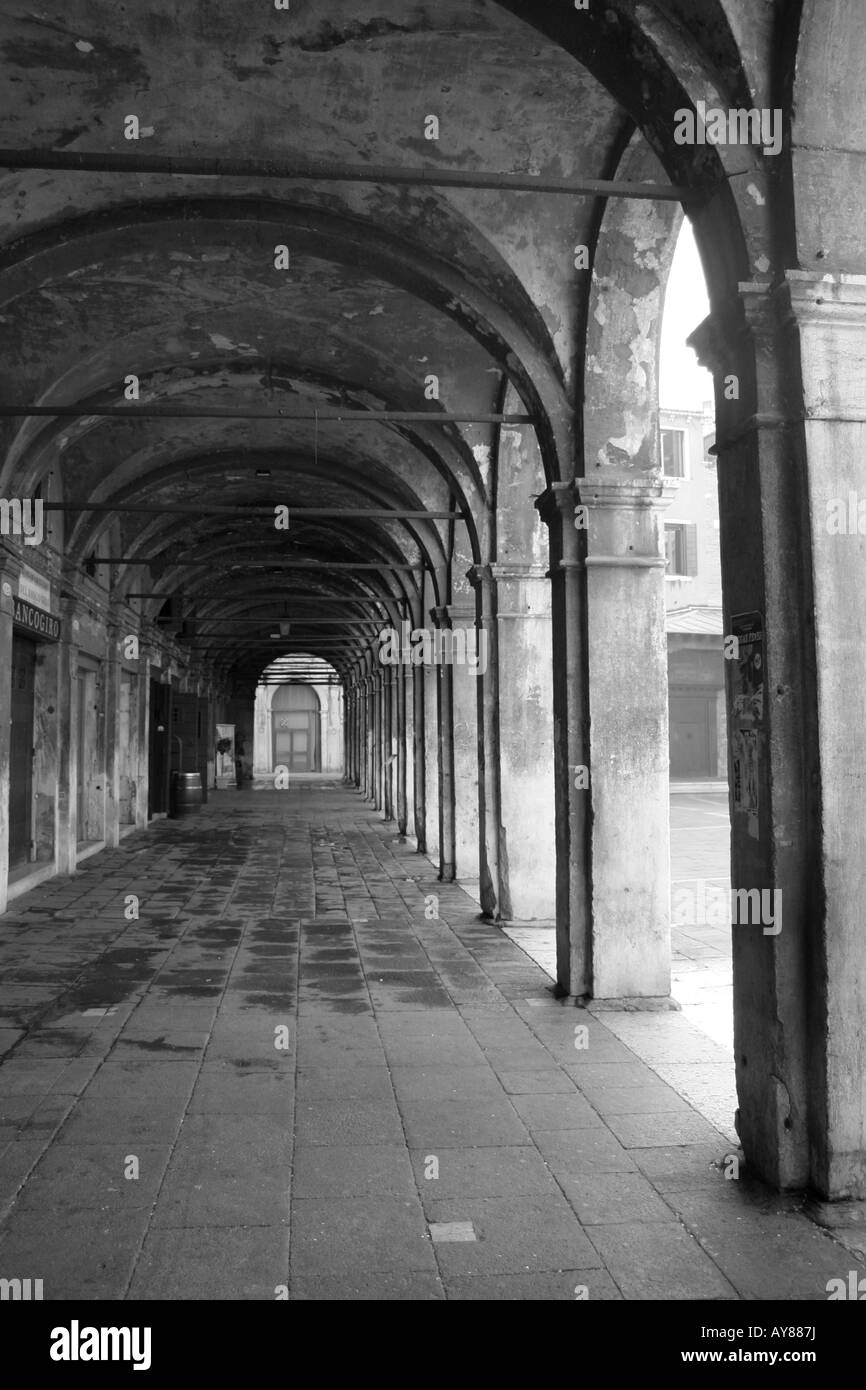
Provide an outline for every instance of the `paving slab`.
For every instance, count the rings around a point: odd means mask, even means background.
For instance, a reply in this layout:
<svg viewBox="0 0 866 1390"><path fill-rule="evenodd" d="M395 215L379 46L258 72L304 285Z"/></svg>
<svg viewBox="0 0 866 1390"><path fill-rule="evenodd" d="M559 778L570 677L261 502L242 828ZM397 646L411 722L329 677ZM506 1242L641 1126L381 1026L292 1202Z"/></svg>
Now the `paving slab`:
<svg viewBox="0 0 866 1390"><path fill-rule="evenodd" d="M657 1301L690 1300L735 1300L738 1296L735 1288L712 1259L689 1233L676 1222L632 1223L595 1226L589 1229L589 1236L604 1264L627 1300Z"/></svg>
<svg viewBox="0 0 866 1390"><path fill-rule="evenodd" d="M224 1301L275 1300L279 1291L288 1287L289 1234L287 1227L243 1226L218 1229L207 1228L175 1230L151 1229L144 1244L128 1294L131 1299Z"/></svg>
<svg viewBox="0 0 866 1390"><path fill-rule="evenodd" d="M292 1191L295 1199L346 1199L356 1197L417 1197L416 1186L411 1163L404 1143L393 1144L298 1147L295 1152L292 1179Z"/></svg>
<svg viewBox="0 0 866 1390"><path fill-rule="evenodd" d="M403 1132L399 1113L394 1100L298 1100L295 1117L295 1135L298 1145L379 1144L403 1141Z"/></svg>
<svg viewBox="0 0 866 1390"><path fill-rule="evenodd" d="M139 1209L150 1210L155 1202L168 1162L169 1152L167 1146L139 1145L133 1155L128 1145L107 1144L96 1147L81 1147L70 1145L55 1145L41 1156L15 1204L15 1212L118 1213Z"/></svg>
<svg viewBox="0 0 866 1390"><path fill-rule="evenodd" d="M645 1177L633 1172L606 1173L602 1172L583 1173L577 1178L568 1178L560 1168L558 1177L563 1190L578 1218L585 1227L611 1224L676 1220L675 1213Z"/></svg>
<svg viewBox="0 0 866 1390"><path fill-rule="evenodd" d="M531 1129L555 1130L559 1129L568 1130L602 1127L602 1122L597 1112L587 1100L577 1093L569 1094L556 1092L549 1094L516 1095L511 1098L516 1111Z"/></svg>
<svg viewBox="0 0 866 1390"><path fill-rule="evenodd" d="M148 1224L148 1211L142 1208L127 1212L97 1213L91 1209L76 1212L38 1211L18 1211L14 1209L0 1229L0 1277L42 1278L45 1301L78 1299L117 1300L124 1297Z"/></svg>
<svg viewBox="0 0 866 1390"><path fill-rule="evenodd" d="M437 1148L522 1145L529 1141L528 1131L504 1092L501 1100L487 1096L455 1099L400 1099L400 1111L409 1145L414 1148L424 1147L433 1152Z"/></svg>
<svg viewBox="0 0 866 1390"><path fill-rule="evenodd" d="M438 1274L413 1272L399 1274L359 1272L355 1274L311 1277L297 1276L292 1278L290 1286L290 1299L301 1301L440 1301L445 1300L445 1289Z"/></svg>
<svg viewBox="0 0 866 1390"><path fill-rule="evenodd" d="M436 1254L444 1277L462 1274L501 1274L600 1268L603 1262L566 1201L558 1194L548 1196L518 1196L440 1200L431 1204L428 1214L431 1222L471 1222L477 1237L476 1241L437 1245Z"/></svg>
<svg viewBox="0 0 866 1390"><path fill-rule="evenodd" d="M493 1097L497 1099L505 1099L505 1089L490 1068L486 1066L471 1065L462 1067L444 1064L433 1068L396 1066L391 1068L390 1079L399 1101L416 1102L427 1100L464 1100L474 1097Z"/></svg>
<svg viewBox="0 0 866 1390"><path fill-rule="evenodd" d="M448 1301L621 1301L623 1296L608 1274L600 1269L575 1269L565 1271L499 1275L448 1276L446 1280Z"/></svg>
<svg viewBox="0 0 866 1390"><path fill-rule="evenodd" d="M322 1201L295 1199L292 1213L292 1271L305 1276L367 1271L371 1274L417 1271L436 1272L436 1262L419 1200L377 1197Z"/></svg>
<svg viewBox="0 0 866 1390"><path fill-rule="evenodd" d="M420 1149L411 1151L417 1186L428 1217L439 1201L448 1200L535 1195L540 1196L558 1196L557 1183L535 1146L527 1145L505 1147L437 1148L435 1153Z"/></svg>

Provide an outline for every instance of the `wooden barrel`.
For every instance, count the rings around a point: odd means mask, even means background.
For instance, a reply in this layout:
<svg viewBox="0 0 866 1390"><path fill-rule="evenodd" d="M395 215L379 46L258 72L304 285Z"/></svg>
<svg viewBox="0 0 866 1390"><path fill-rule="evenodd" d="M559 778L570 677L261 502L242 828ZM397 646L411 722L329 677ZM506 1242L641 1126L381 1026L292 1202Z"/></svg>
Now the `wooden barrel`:
<svg viewBox="0 0 866 1390"><path fill-rule="evenodd" d="M196 812L203 804L203 790L200 772L189 773L173 772L170 783L169 814L173 819Z"/></svg>

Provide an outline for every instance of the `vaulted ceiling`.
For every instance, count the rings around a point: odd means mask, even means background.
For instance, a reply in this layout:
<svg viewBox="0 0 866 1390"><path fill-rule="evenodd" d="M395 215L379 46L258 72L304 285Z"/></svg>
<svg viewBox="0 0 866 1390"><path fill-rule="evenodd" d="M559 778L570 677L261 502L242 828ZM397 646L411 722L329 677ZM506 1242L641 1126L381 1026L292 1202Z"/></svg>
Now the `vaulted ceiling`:
<svg viewBox="0 0 866 1390"><path fill-rule="evenodd" d="M206 637L195 650L232 678L255 678L276 652L269 635L277 614L291 613L290 651L316 650L342 669L393 601L417 597L421 566L431 568L437 600L448 601L446 566L453 549L481 561L492 553L500 491L495 465L500 414L508 391L541 425L578 403L585 279L574 266L574 246L594 241L600 200L532 191L325 178L277 179L243 161L486 171L575 180L612 178L638 119L654 144L653 115L680 97L662 53L665 34L688 46L712 45L721 81L738 88L738 51L719 2L708 0L700 27L692 5L616 3L581 13L568 4L499 4L489 0L332 0L328 7L297 0L284 12L267 0L150 0L146 6L102 0L68 0L57 19L11 0L0 15L0 145L6 151L79 152L141 163L137 168L0 168L0 324L4 341L0 405L64 406L65 414L1 419L5 493L27 495L36 486L67 509L53 515L70 566L97 555L99 581L154 616L169 596ZM531 509L538 473L511 480L510 505ZM172 156L203 161L207 174L164 171ZM574 467L551 447L543 460L548 475ZM428 413L430 420L386 420L373 412ZM289 531L274 528L273 506L289 507ZM135 375L141 402L126 400L124 383ZM139 122L140 139L124 138L130 115ZM288 269L275 268L279 246L288 248Z"/></svg>

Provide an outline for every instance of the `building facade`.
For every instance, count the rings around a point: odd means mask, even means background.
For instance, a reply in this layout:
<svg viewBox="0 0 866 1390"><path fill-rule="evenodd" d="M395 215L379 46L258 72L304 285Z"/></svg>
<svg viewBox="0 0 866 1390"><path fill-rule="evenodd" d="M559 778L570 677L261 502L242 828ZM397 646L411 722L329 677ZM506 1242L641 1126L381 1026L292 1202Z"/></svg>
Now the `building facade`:
<svg viewBox="0 0 866 1390"><path fill-rule="evenodd" d="M713 404L709 401L702 410L660 410L660 454L664 475L676 481L677 489L664 520L666 566L665 587L669 693L670 775L674 785L703 780L723 783L727 777L727 740L718 495Z"/></svg>

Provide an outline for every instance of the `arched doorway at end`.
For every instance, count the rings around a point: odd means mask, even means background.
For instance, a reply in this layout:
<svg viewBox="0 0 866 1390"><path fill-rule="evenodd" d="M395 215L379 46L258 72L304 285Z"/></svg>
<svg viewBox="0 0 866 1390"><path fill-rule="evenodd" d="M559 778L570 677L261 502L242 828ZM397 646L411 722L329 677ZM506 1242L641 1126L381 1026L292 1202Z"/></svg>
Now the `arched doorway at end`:
<svg viewBox="0 0 866 1390"><path fill-rule="evenodd" d="M321 771L320 724L320 703L316 692L310 685L290 684L282 687L274 693L271 707L272 767L285 766L292 774Z"/></svg>

